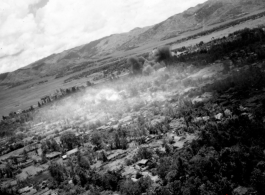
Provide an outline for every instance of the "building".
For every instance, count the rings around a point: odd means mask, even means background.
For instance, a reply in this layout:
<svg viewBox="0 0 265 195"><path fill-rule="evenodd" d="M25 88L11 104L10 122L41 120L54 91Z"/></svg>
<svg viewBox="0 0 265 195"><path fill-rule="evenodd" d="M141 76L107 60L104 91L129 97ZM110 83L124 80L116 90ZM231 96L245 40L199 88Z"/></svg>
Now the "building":
<svg viewBox="0 0 265 195"><path fill-rule="evenodd" d="M45 187L47 188L41 190L34 194L35 195L43 195L47 192L50 191L49 188Z"/></svg>
<svg viewBox="0 0 265 195"><path fill-rule="evenodd" d="M50 190L48 191L41 195L58 195L58 192L54 190Z"/></svg>
<svg viewBox="0 0 265 195"><path fill-rule="evenodd" d="M50 160L54 159L61 156L61 152L51 152L53 153L46 154L47 159Z"/></svg>
<svg viewBox="0 0 265 195"><path fill-rule="evenodd" d="M26 160L24 163L20 163L18 166L19 168L23 168L28 167L32 165L33 165L34 161L30 159Z"/></svg>
<svg viewBox="0 0 265 195"><path fill-rule="evenodd" d="M63 160L67 159L67 155L63 155L62 158Z"/></svg>
<svg viewBox="0 0 265 195"><path fill-rule="evenodd" d="M143 159L139 161L136 163L136 164L140 166L147 166L147 163L150 161L147 159Z"/></svg>
<svg viewBox="0 0 265 195"><path fill-rule="evenodd" d="M32 187L27 186L18 190L18 193L23 195L26 194L34 194L38 191Z"/></svg>
<svg viewBox="0 0 265 195"><path fill-rule="evenodd" d="M66 155L67 157L72 156L76 154L78 154L76 153L80 150L77 148L71 150L67 152L66 151Z"/></svg>

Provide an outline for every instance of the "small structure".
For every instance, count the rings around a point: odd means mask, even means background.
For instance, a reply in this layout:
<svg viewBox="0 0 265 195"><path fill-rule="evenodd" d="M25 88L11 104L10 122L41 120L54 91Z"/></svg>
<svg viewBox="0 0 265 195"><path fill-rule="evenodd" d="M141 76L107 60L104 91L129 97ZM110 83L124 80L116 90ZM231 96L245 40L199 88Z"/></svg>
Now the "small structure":
<svg viewBox="0 0 265 195"><path fill-rule="evenodd" d="M142 166L147 166L147 163L150 161L147 159L143 159L139 161L136 163L138 166L144 167Z"/></svg>
<svg viewBox="0 0 265 195"><path fill-rule="evenodd" d="M33 187L26 186L26 187L19 189L18 192L19 194L23 194L31 192L31 191L36 189L33 189Z"/></svg>
<svg viewBox="0 0 265 195"><path fill-rule="evenodd" d="M142 171L147 169L148 167L147 163L150 161L147 159L143 159L135 163L134 167L137 171L138 170Z"/></svg>
<svg viewBox="0 0 265 195"><path fill-rule="evenodd" d="M71 150L67 152L66 151L66 155L67 157L75 155L79 150L77 149L79 148L76 148Z"/></svg>
<svg viewBox="0 0 265 195"><path fill-rule="evenodd" d="M39 191L33 195L42 195L51 190L48 189L50 188L45 187L47 188L40 190L42 191Z"/></svg>
<svg viewBox="0 0 265 195"><path fill-rule="evenodd" d="M26 160L24 163L20 163L18 167L21 168L25 168L30 166L33 165L34 161L30 159Z"/></svg>
<svg viewBox="0 0 265 195"><path fill-rule="evenodd" d="M63 155L62 158L63 160L67 159L67 155Z"/></svg>
<svg viewBox="0 0 265 195"><path fill-rule="evenodd" d="M47 159L51 160L56 158L60 156L61 154L61 152L51 152L53 153L46 154Z"/></svg>
<svg viewBox="0 0 265 195"><path fill-rule="evenodd" d="M59 193L57 191L53 190L49 190L44 193L40 195L57 195Z"/></svg>

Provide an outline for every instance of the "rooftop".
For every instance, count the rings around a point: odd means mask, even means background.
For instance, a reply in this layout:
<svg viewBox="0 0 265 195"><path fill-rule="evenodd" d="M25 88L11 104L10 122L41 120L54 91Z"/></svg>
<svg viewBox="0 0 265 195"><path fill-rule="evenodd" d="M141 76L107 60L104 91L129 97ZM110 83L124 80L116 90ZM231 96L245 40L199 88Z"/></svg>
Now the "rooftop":
<svg viewBox="0 0 265 195"><path fill-rule="evenodd" d="M145 165L149 160L147 159L143 159L139 161L135 164L141 165Z"/></svg>
<svg viewBox="0 0 265 195"><path fill-rule="evenodd" d="M61 152L53 152L45 155L47 156L45 157L49 158L53 158L57 156L61 155Z"/></svg>
<svg viewBox="0 0 265 195"><path fill-rule="evenodd" d="M78 148L74 148L76 149L73 149L67 152L66 153L67 156L77 153L79 151Z"/></svg>

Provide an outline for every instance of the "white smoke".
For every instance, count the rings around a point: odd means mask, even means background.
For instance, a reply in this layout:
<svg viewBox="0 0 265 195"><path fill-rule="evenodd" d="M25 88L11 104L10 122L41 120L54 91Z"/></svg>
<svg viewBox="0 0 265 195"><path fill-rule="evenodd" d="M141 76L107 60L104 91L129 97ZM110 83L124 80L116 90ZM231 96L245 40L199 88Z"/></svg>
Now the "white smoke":
<svg viewBox="0 0 265 195"><path fill-rule="evenodd" d="M118 120L126 113L130 112L135 109L138 110L143 106L154 101L165 101L169 91L160 89L155 91L149 90L149 88L156 87L154 81L158 80L161 85L166 85L167 81L161 81L161 74L170 74L170 77L176 80L175 77L174 71L167 73L160 73L142 77L128 78L109 83L97 85L93 87L89 87L84 91L58 101L52 106L47 106L41 109L38 114L34 117L34 123L44 122L52 124L61 121L69 121L64 125L72 125L77 124L83 126L88 126L89 123L93 123L99 120L104 125L109 119ZM136 94L131 93L133 90L137 90Z"/></svg>

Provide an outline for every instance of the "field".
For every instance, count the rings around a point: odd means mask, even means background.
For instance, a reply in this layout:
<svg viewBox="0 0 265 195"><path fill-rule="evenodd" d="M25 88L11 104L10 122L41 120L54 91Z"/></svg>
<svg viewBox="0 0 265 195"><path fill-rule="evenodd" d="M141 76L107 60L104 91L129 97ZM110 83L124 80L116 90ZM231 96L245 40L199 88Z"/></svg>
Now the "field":
<svg viewBox="0 0 265 195"><path fill-rule="evenodd" d="M65 78L64 77L57 79L52 78L54 77L50 77L48 78L44 78L48 80L48 82L38 86L38 85L31 88L24 88L26 87L33 84L43 80L44 79L41 79L16 87L8 89L1 89L2 91L0 95L0 105L1 109L0 111L0 115L8 115L10 112L19 110L20 109L26 109L30 107L32 105L37 105L37 104L41 97L52 94L58 89L63 88L67 88L75 86L86 85L86 81L87 81L93 78L90 77L81 79L77 81L76 80L72 82L68 83L64 83Z"/></svg>
<svg viewBox="0 0 265 195"><path fill-rule="evenodd" d="M81 73L79 72L57 79L55 79L52 77L36 80L32 82L16 87L10 89L6 89L0 86L1 93L0 94L0 115L7 115L11 112L19 110L27 109L32 105L37 105L37 103L40 99L42 97L49 94L53 94L57 89L62 88L66 88L78 85L84 85L89 78L82 78L78 80L75 80L69 83L64 83L64 80L72 76ZM259 25L264 24L265 17L264 17L254 20L248 21L223 30L221 30L205 36L193 39L177 44L172 45L172 49L181 48L179 47L185 46L194 45L202 41L205 42L210 41L213 37L217 38L221 37L226 36L230 33L247 27L250 28L256 27ZM176 41L184 37L190 36L196 34L200 32L200 29L195 31L186 33L178 37L170 39L141 46L141 47L127 51L117 52L108 57L118 58L121 57L126 57L134 55L137 55L148 52L154 48L163 45ZM40 85L37 85L32 88L25 88L37 82L48 79L48 82ZM226 23L221 23L206 28L205 30L208 30L217 26ZM264 11L263 9L259 12ZM256 14L255 12L251 14ZM225 22L228 23L229 21Z"/></svg>

